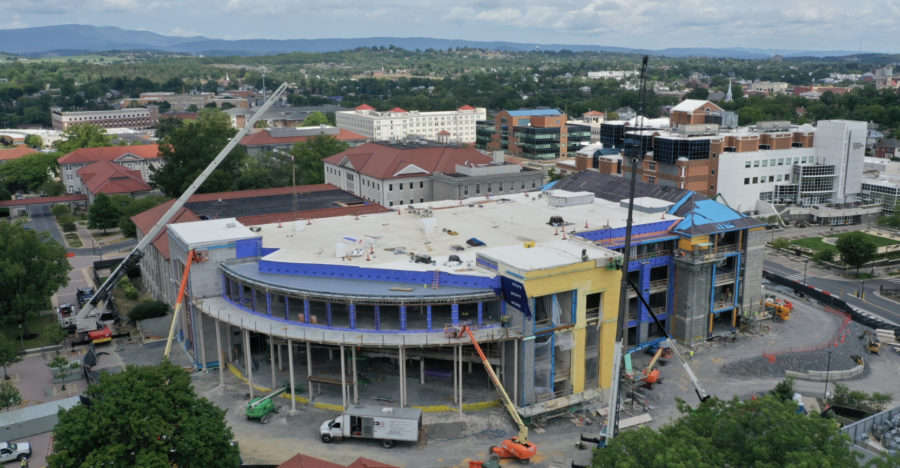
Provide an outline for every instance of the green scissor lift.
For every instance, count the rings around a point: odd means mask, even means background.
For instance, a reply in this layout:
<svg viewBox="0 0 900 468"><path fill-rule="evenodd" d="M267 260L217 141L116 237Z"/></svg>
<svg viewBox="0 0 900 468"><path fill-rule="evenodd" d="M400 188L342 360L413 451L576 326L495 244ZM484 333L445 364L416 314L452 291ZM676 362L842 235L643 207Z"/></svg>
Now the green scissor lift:
<svg viewBox="0 0 900 468"><path fill-rule="evenodd" d="M288 383L282 387L267 395L253 399L246 405L245 413L248 419L258 419L263 425L269 422L272 413L280 413L282 410L282 406L276 404L273 399L291 389Z"/></svg>

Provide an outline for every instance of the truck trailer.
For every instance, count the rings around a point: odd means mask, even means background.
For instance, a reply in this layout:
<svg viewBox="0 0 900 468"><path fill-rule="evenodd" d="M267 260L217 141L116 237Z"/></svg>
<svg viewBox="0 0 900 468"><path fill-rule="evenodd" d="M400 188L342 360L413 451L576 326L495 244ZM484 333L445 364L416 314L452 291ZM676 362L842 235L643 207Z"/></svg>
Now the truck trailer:
<svg viewBox="0 0 900 468"><path fill-rule="evenodd" d="M345 438L356 438L381 439L384 448L391 448L395 441L416 442L419 436L419 429L422 425L422 411L418 409L352 405L344 413L332 420L325 421L320 427L321 438L324 443L330 443L334 440L341 440Z"/></svg>

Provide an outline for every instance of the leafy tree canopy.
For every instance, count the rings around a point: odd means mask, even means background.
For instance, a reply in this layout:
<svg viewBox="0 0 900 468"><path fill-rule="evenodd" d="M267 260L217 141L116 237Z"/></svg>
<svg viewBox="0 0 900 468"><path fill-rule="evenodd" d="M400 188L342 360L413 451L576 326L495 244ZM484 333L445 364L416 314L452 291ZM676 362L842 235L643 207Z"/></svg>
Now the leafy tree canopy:
<svg viewBox="0 0 900 468"><path fill-rule="evenodd" d="M51 174L58 171L57 154L34 153L12 160L0 165L0 177L8 189L16 191L34 191L44 184L51 181Z"/></svg>
<svg viewBox="0 0 900 468"><path fill-rule="evenodd" d="M93 203L90 206L88 216L88 226L93 229L101 229L105 232L109 229L117 227L121 214L118 208L112 202L109 196L101 192L95 196Z"/></svg>
<svg viewBox="0 0 900 468"><path fill-rule="evenodd" d="M105 129L88 123L71 125L63 133L63 138L54 142L53 145L56 150L64 155L68 154L78 149L84 148L105 147L113 146L110 138Z"/></svg>
<svg viewBox="0 0 900 468"><path fill-rule="evenodd" d="M72 268L66 256L66 249L56 241L51 239L49 233L23 229L20 223L0 223L0 321L7 323L24 322L26 334L28 325L27 319L34 316L45 307L46 299L56 293L60 287L68 286L68 273Z"/></svg>
<svg viewBox="0 0 900 468"><path fill-rule="evenodd" d="M132 238L136 237L136 226L130 218L138 214L148 210L166 202L169 199L160 195L153 195L139 199L134 199L126 195L110 195L111 203L116 207L120 214L118 222L118 226L121 230L123 236Z"/></svg>
<svg viewBox="0 0 900 468"><path fill-rule="evenodd" d="M876 244L868 238L868 235L859 231L855 231L842 235L836 242L836 248L840 252L842 260L849 265L856 268L858 273L860 267L878 258L878 248Z"/></svg>
<svg viewBox="0 0 900 468"><path fill-rule="evenodd" d="M179 197L200 174L237 133L237 129L231 128L229 115L216 109L205 108L200 111L197 121L187 122L181 127L173 129L160 144L160 155L166 163L151 175L152 183L170 197ZM200 188L197 193L210 193L230 190L240 171L240 163L245 154L238 146L228 155Z"/></svg>
<svg viewBox="0 0 900 468"><path fill-rule="evenodd" d="M298 185L307 185L324 183L324 168L323 159L348 149L349 145L329 135L320 134L309 137L305 142L299 142L294 145L290 152L295 158L297 181Z"/></svg>
<svg viewBox="0 0 900 468"><path fill-rule="evenodd" d="M29 135L25 137L24 144L32 148L39 149L43 147L43 138L39 135Z"/></svg>
<svg viewBox="0 0 900 468"><path fill-rule="evenodd" d="M320 111L315 111L304 119L303 124L304 127L318 126L323 125L330 125L329 121L325 114Z"/></svg>
<svg viewBox="0 0 900 468"><path fill-rule="evenodd" d="M648 428L625 431L611 441L607 448L595 451L592 467L639 468L718 468L724 466L766 468L857 467L856 454L850 450L850 440L832 421L813 415L797 414L797 404L791 401L783 402L772 395L755 400L741 400L736 397L729 401L714 397L695 409L679 399L678 406L682 416L658 431Z"/></svg>
<svg viewBox="0 0 900 468"><path fill-rule="evenodd" d="M161 364L154 366L126 366L125 371L115 374L102 373L99 384L89 386L84 395L92 401L90 405L78 405L68 410L61 410L55 432L54 453L48 460L50 468L81 468L105 466L153 467L166 468L171 466L236 468L240 465L238 449L230 443L233 435L225 420L225 412L194 392L188 372L164 360Z"/></svg>

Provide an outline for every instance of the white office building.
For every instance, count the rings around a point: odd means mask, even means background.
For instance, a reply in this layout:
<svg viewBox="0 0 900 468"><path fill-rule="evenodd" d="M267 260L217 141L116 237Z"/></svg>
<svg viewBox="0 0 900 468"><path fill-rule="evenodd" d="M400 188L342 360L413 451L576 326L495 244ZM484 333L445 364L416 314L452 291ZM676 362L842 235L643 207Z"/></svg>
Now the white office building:
<svg viewBox="0 0 900 468"><path fill-rule="evenodd" d="M429 140L454 141L460 143L475 143L476 121L486 120L486 108L473 108L467 105L451 111L436 111L430 112L408 111L398 107L381 113L370 106L364 104L352 110L335 113L337 127L365 136L374 141L397 140L416 137Z"/></svg>

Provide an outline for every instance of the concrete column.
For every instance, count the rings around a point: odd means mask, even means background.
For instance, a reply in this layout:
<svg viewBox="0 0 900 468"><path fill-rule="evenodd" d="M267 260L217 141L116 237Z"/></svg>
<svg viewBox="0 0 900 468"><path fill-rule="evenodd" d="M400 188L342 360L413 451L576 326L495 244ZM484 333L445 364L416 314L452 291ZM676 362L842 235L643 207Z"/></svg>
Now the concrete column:
<svg viewBox="0 0 900 468"><path fill-rule="evenodd" d="M295 390L294 377L293 355L292 340L288 339L288 350L289 372L290 377L291 397L291 404L292 412L296 410ZM310 387L310 394L312 393Z"/></svg>
<svg viewBox="0 0 900 468"><path fill-rule="evenodd" d="M407 307L402 305L400 307L399 305L400 321L400 330L403 331L407 330Z"/></svg>
<svg viewBox="0 0 900 468"><path fill-rule="evenodd" d="M312 377L312 365L311 348L311 344L308 342L306 342L307 365L308 369L308 379ZM308 380L308 385L310 392L310 402L313 398L312 386L312 382ZM291 356L293 351L289 347L289 356Z"/></svg>
<svg viewBox="0 0 900 468"><path fill-rule="evenodd" d="M453 400L454 404L459 402L458 395L458 385L457 380L458 376L457 363L457 355L455 347L452 348L453 354L452 365L453 373L453 377L452 375L454 393Z"/></svg>
<svg viewBox="0 0 900 468"><path fill-rule="evenodd" d="M347 396L346 381L346 371L345 354L343 344L340 347L341 373L341 381L342 399L342 403L345 410L348 406Z"/></svg>
<svg viewBox="0 0 900 468"><path fill-rule="evenodd" d="M425 384L425 366L424 357L420 357L420 384L423 385Z"/></svg>
<svg viewBox="0 0 900 468"><path fill-rule="evenodd" d="M374 305L374 312L375 330L381 330L380 315L380 306L376 305L375 307Z"/></svg>
<svg viewBox="0 0 900 468"><path fill-rule="evenodd" d="M404 349L401 344L398 348L398 359L400 383L400 408L405 407L405 356Z"/></svg>
<svg viewBox="0 0 900 468"><path fill-rule="evenodd" d="M430 331L432 330L432 306L428 304L427 309L427 330Z"/></svg>
<svg viewBox="0 0 900 468"><path fill-rule="evenodd" d="M459 305L457 304L452 304L451 309L452 307L452 324L456 325L457 324L459 323Z"/></svg>
<svg viewBox="0 0 900 468"><path fill-rule="evenodd" d="M332 309L331 304L330 302L326 302L326 323L328 327L332 327Z"/></svg>
<svg viewBox="0 0 900 468"><path fill-rule="evenodd" d="M519 405L518 398L518 378L517 374L518 368L518 356L519 346L517 340L513 340L514 346L513 359L514 357L513 376L513 392L514 396L513 399L516 405Z"/></svg>
<svg viewBox="0 0 900 468"><path fill-rule="evenodd" d="M483 323L483 302L478 302L477 307L477 325L482 327Z"/></svg>
<svg viewBox="0 0 900 468"><path fill-rule="evenodd" d="M355 304L349 304L348 308L349 310L350 329L355 329L357 320L356 319L356 308Z"/></svg>
<svg viewBox="0 0 900 468"><path fill-rule="evenodd" d="M248 330L243 330L243 337L245 353L245 363L247 371L248 377L248 384L250 395L251 401L254 397L254 389L252 383L252 364L250 343Z"/></svg>
<svg viewBox="0 0 900 468"><path fill-rule="evenodd" d="M351 355L352 363L351 370L352 368L353 386L353 400L354 404L359 404L358 397L358 380L357 373L356 350L355 346L351 348Z"/></svg>
<svg viewBox="0 0 900 468"><path fill-rule="evenodd" d="M462 364L463 360L462 344L459 347L459 374L458 372L459 378L459 414L462 419L462 414L464 402L463 395L463 377Z"/></svg>
<svg viewBox="0 0 900 468"><path fill-rule="evenodd" d="M282 356L282 353L283 345L277 345L278 355L278 365L279 371L284 371Z"/></svg>
<svg viewBox="0 0 900 468"><path fill-rule="evenodd" d="M219 320L215 320L216 328L216 336L217 358L219 362L219 367L220 387L224 387L224 367L226 364L224 361L221 346L221 337L220 328L221 324Z"/></svg>
<svg viewBox="0 0 900 468"><path fill-rule="evenodd" d="M226 351L226 361L230 363L233 359L233 354L232 336L231 325L228 323L225 324L226 330L226 343L228 347Z"/></svg>
<svg viewBox="0 0 900 468"><path fill-rule="evenodd" d="M275 353L274 336L270 335L269 337L270 345L270 362L272 382L272 386L273 392L276 388L276 376L275 357Z"/></svg>
<svg viewBox="0 0 900 468"><path fill-rule="evenodd" d="M207 360L205 350L205 343L203 321L203 315L202 311L198 311L192 304L186 312L191 313L195 318L199 316L199 320L196 320L199 329L200 343L200 353L199 353L201 362L200 365L201 370L207 370Z"/></svg>

